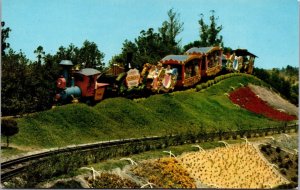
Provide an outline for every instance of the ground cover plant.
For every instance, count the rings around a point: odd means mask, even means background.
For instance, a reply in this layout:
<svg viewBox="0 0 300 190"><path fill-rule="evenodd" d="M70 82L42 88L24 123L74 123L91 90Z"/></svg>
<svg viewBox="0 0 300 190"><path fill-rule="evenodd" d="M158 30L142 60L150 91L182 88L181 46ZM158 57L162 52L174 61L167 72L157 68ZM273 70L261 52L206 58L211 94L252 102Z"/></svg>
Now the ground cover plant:
<svg viewBox="0 0 300 190"><path fill-rule="evenodd" d="M104 172L106 173L101 173L101 174L96 176L95 179L92 179L92 176L86 177L85 180L88 181L89 187L92 188L110 188L108 189L115 188L139 188L140 186L134 182L130 180L122 178L119 176L115 174Z"/></svg>
<svg viewBox="0 0 300 190"><path fill-rule="evenodd" d="M177 161L177 159L170 157L163 157L165 158L161 158L154 160L150 160L139 163L140 164L131 168L131 172L137 176L141 177L145 179L159 188L194 188L196 187L194 181L189 175L186 170L182 165L181 163Z"/></svg>
<svg viewBox="0 0 300 190"><path fill-rule="evenodd" d="M294 188L298 186L298 153L297 148L298 136L281 135L280 137L274 139L269 141L271 143L264 144L260 146L260 150L270 163L275 164L282 175L290 181L291 183L287 185L283 186L279 186L279 188Z"/></svg>
<svg viewBox="0 0 300 190"><path fill-rule="evenodd" d="M206 151L202 151L184 154L180 158L190 175L195 179L211 187L218 188L272 188L289 182L276 173L275 169L260 156L256 148L248 143L244 144L232 145L226 145L226 147L218 148Z"/></svg>
<svg viewBox="0 0 300 190"><path fill-rule="evenodd" d="M298 181L298 157L297 153L291 154L288 153L282 150L281 150L280 146L275 148L270 146L270 144L268 145L262 145L260 149L264 156L268 159L270 163L275 164L277 165L280 172L285 177L292 182L292 184L293 188L297 187Z"/></svg>
<svg viewBox="0 0 300 190"><path fill-rule="evenodd" d="M255 113L264 115L265 116L276 120L283 121L288 121L295 120L298 118L295 116L293 116L275 109L271 107L265 102L261 99L253 92L251 90L249 87L242 87L230 93L230 100L234 103L246 109Z"/></svg>
<svg viewBox="0 0 300 190"><path fill-rule="evenodd" d="M79 144L112 139L119 139L139 137L155 135L164 135L188 133L194 133L202 130L209 132L220 130L226 131L231 130L274 127L282 124L240 108L234 105L225 94L231 92L231 87L238 88L242 84L246 86L248 83L261 84L265 84L253 76L245 75L231 77L221 81L204 90L197 92L194 90L190 90L171 93L154 95L147 98L136 100L131 100L119 97L115 98L105 99L94 107L90 107L84 104L72 104L54 108L54 109L29 115L23 118L17 119L18 125L20 129L18 134L13 137L13 142L12 147L29 147L32 149L38 149L54 147L60 147L72 144ZM4 156L10 150L1 150Z"/></svg>
<svg viewBox="0 0 300 190"><path fill-rule="evenodd" d="M258 166L254 166L254 163L260 155L258 149L255 148L258 141L260 143L265 142L274 141L270 138L279 139L287 134L274 134L272 136L247 139L251 144L246 147L246 152L237 146L245 146L245 139L208 142L204 142L197 145L186 144L177 146L172 146L157 150L148 151L138 154L129 155L125 157L117 157L96 163L89 164L85 167L79 168L71 175L63 175L54 179L61 179L57 181L50 180L49 185L40 184L37 188L46 188L59 185L61 182L68 183L64 186L72 187L69 181L76 181L80 182L85 181L85 185L81 186L84 188L90 187L105 188L139 187L151 188L151 186L156 188L179 187L185 187L189 184L193 184L198 188L217 187L219 184L211 183L207 183L196 178L187 178L186 173L191 177L200 170L195 172L195 167L202 166L207 169L206 173L220 171L219 164L221 152L224 165L231 165L223 171L229 175L237 175L238 171L232 172L235 165L244 165L236 170L247 170L247 166L251 168L252 174L259 175L263 174L273 176L279 174L275 172L278 168L269 163L265 164L258 159ZM208 155L215 164L213 164L214 167L208 168L206 159L201 158L198 154L201 152ZM267 183L262 183L263 181L257 180L258 185L265 188L276 187L276 184ZM216 147L223 147L223 151L219 151L220 155L215 156L211 155L211 151L216 150ZM295 180L297 176L291 176L291 178L287 178L291 183L282 185L279 187L289 187L294 184L291 180ZM186 155L198 155L190 158L186 164ZM297 138L295 134L291 134L289 139ZM271 168L274 172L270 174L266 169ZM243 163L247 157L251 159L247 160L247 164ZM251 174L251 172L244 172L243 175ZM227 150L235 146L235 147L231 152ZM217 179L218 175L212 175L212 177ZM258 176L258 178L263 180L265 177ZM180 183L177 179L177 177L183 180ZM133 165L128 159L134 160ZM228 151L228 154L223 154L224 151ZM204 163L198 163L201 159ZM240 181L235 183L240 185ZM214 179L220 182L222 180ZM267 167L259 167L264 165ZM298 159L295 156L295 161ZM192 162L197 163L192 165Z"/></svg>

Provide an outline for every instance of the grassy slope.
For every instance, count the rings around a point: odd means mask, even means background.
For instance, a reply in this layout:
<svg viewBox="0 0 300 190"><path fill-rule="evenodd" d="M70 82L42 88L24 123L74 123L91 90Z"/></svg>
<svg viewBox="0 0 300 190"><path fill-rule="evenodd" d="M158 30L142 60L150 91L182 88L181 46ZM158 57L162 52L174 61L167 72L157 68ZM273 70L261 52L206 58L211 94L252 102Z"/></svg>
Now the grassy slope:
<svg viewBox="0 0 300 190"><path fill-rule="evenodd" d="M202 126L208 131L220 128L225 129L237 129L237 126L248 128L251 127L270 127L279 123L249 112L233 105L224 93L230 91L231 86L236 87L240 87L239 83L246 84L249 82L257 84L262 82L253 77L245 76L237 76L222 81L204 90L197 92L191 90L166 94L154 95L146 99L140 99L135 101L119 97L117 98L106 99L94 107L90 107L84 104L75 104L58 107L54 109L39 113L19 119L18 123L20 130L16 136L12 137L12 141L15 145L28 146L39 148L58 147L73 144L87 143L104 140L167 134L198 130Z"/></svg>

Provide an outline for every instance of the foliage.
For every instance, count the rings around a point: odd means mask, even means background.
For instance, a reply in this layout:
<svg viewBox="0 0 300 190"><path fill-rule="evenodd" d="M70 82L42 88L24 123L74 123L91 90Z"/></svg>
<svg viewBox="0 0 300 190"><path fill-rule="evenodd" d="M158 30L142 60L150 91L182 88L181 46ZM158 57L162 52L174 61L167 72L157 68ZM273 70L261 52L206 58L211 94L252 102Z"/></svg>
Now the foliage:
<svg viewBox="0 0 300 190"><path fill-rule="evenodd" d="M129 63L130 61L131 67L140 68L146 63L150 63L155 64L161 59L165 56L169 54L177 54L180 52L179 41L176 39L183 30L183 23L181 23L179 19L180 15L172 9L170 9L167 14L168 14L168 20L164 21L161 27L160 26L157 33L152 27L147 30L142 30L137 38L135 38L134 42L126 40L124 41L121 54L114 56L110 62L110 65L115 64L124 65ZM132 60L127 59L129 54L132 54Z"/></svg>
<svg viewBox="0 0 300 190"><path fill-rule="evenodd" d="M37 56L37 60L33 62L27 59L23 52L18 53L9 48L8 53L2 56L2 91L1 89L2 102L1 107L3 116L11 115L15 115L40 111L46 110L51 108L53 104L53 98L56 92L56 86L55 82L59 75L61 69L59 65L60 61L64 59L71 60L76 65L83 67L80 63L86 63L84 67L91 67L99 69L103 69L103 64L102 60L105 55L99 51L96 44L85 40L83 47L79 48L71 44L66 48L61 46L55 55L46 54L42 46L38 46L34 52Z"/></svg>
<svg viewBox="0 0 300 190"><path fill-rule="evenodd" d="M278 168L281 174L291 182L289 185L290 185L290 189L294 188L298 186L298 180L294 180L299 177L298 176L298 153L295 153L291 154L285 151L278 146L276 148L269 145L261 145L260 149L268 161L273 164L275 164L280 168ZM297 137L286 139L288 141L293 140L299 138ZM276 146L280 143L275 143ZM277 150L282 150L280 151Z"/></svg>
<svg viewBox="0 0 300 190"><path fill-rule="evenodd" d="M293 104L298 105L298 78L298 74L296 75L298 72L298 68L294 68L288 65L287 67L280 70L281 69L273 69L270 71L268 71L264 69L258 68L254 68L253 75L257 76L259 78L269 84L282 95L292 102Z"/></svg>
<svg viewBox="0 0 300 190"><path fill-rule="evenodd" d="M9 32L12 30L8 27L4 28L5 24L6 23L2 21L1 24L1 53L2 57L6 54L5 51L7 49L11 46L10 45L7 41L6 43L7 38L9 38Z"/></svg>
<svg viewBox="0 0 300 190"><path fill-rule="evenodd" d="M160 158L160 159L152 161L146 161L141 163L137 166L136 166L131 169L134 174L140 177L146 178L148 182L155 184L155 188L194 188L196 187L194 181L183 167L181 163L174 158Z"/></svg>
<svg viewBox="0 0 300 190"><path fill-rule="evenodd" d="M166 52L170 52L174 54L176 54L180 52L180 48L178 47L179 41L176 40L177 36L183 31L183 26L184 24L179 20L180 14L173 11L173 9L171 9L167 12L168 16L168 20L163 22L162 27L161 27L158 29L160 34L162 38L162 48L164 48Z"/></svg>
<svg viewBox="0 0 300 190"><path fill-rule="evenodd" d="M17 53L10 49L7 55L3 56L2 63L2 89L1 93L2 97L2 102L1 106L3 115L14 115L28 113L50 109L53 103L53 98L55 91L55 81L58 75L59 71L58 63L54 61L53 57L49 54L45 55L38 53L38 61L34 62L29 61L26 57L22 52ZM38 52L43 51L43 49L40 45Z"/></svg>
<svg viewBox="0 0 300 190"><path fill-rule="evenodd" d="M38 46L36 50L34 50L34 53L37 54L37 60L38 60L37 62L40 66L42 62L42 58L44 58L45 54L45 53L42 46Z"/></svg>
<svg viewBox="0 0 300 190"><path fill-rule="evenodd" d="M86 179L89 183L91 188L102 188L100 189L107 188L109 189L114 188L137 188L141 187L134 182L127 179L123 179L119 176L115 174L107 173L101 173L101 175L96 177L96 179L94 180L90 179L93 177L88 177L90 178Z"/></svg>
<svg viewBox="0 0 300 190"><path fill-rule="evenodd" d="M188 44L183 47L184 51L186 51L192 47L202 47L215 46L219 46L223 47L223 38L221 34L219 37L219 34L223 28L222 25L218 26L216 22L218 19L219 18L215 16L215 11L213 10L211 10L211 16L209 17L210 23L211 24L206 24L204 20L204 16L202 13L200 19L198 22L200 26L199 35L200 33L200 40L197 40Z"/></svg>
<svg viewBox="0 0 300 190"><path fill-rule="evenodd" d="M19 131L18 125L16 121L15 120L7 119L2 119L1 122L1 134L7 137L7 147L9 147L9 137L10 137L18 133Z"/></svg>
<svg viewBox="0 0 300 190"><path fill-rule="evenodd" d="M7 55L2 57L2 88L1 92L2 102L1 106L3 115L7 115L21 113L25 111L29 102L27 99L28 89L25 88L27 83L27 77L29 73L27 65L28 60L22 52L17 53L10 49Z"/></svg>
<svg viewBox="0 0 300 190"><path fill-rule="evenodd" d="M85 42L84 40L83 46L79 49L78 54L76 54L77 63L84 63L85 67L88 68L93 68L101 70L103 70L104 65L103 61L104 55L98 48L98 46L93 42L89 42L87 39Z"/></svg>

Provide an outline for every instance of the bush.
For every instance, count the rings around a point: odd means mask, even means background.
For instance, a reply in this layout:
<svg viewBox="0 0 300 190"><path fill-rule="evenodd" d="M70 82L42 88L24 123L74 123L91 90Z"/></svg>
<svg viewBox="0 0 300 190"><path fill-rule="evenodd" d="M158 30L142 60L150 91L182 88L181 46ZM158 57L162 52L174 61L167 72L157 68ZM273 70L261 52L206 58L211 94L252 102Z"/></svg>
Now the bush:
<svg viewBox="0 0 300 190"><path fill-rule="evenodd" d="M200 91L202 89L202 85L197 85L196 87L196 91Z"/></svg>
<svg viewBox="0 0 300 190"><path fill-rule="evenodd" d="M281 168L280 171L281 174L286 175L286 171L288 171L284 168Z"/></svg>
<svg viewBox="0 0 300 190"><path fill-rule="evenodd" d="M19 127L18 129L17 122L15 120L9 119L4 119L2 120L1 121L1 134L7 137L7 147L9 147L9 137L14 135L18 133L19 131Z"/></svg>
<svg viewBox="0 0 300 190"><path fill-rule="evenodd" d="M292 181L297 183L298 181L298 176L297 175L291 178Z"/></svg>
<svg viewBox="0 0 300 190"><path fill-rule="evenodd" d="M204 84L201 84L202 89L204 89L208 87L208 84L206 83L202 83Z"/></svg>
<svg viewBox="0 0 300 190"><path fill-rule="evenodd" d="M262 147L261 145L261 150L262 152L266 152L267 150L265 145L263 145Z"/></svg>
<svg viewBox="0 0 300 190"><path fill-rule="evenodd" d="M282 161L282 160L281 156L278 156L277 160L280 164Z"/></svg>
<svg viewBox="0 0 300 190"><path fill-rule="evenodd" d="M276 150L277 153L280 153L281 152L281 148L279 147L277 147Z"/></svg>

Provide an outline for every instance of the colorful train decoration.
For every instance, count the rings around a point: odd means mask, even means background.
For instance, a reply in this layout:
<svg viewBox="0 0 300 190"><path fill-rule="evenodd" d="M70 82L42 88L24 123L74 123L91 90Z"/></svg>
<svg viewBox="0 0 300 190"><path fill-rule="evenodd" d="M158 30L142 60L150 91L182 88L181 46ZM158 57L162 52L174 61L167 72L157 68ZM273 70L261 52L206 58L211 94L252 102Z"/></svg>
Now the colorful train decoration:
<svg viewBox="0 0 300 190"><path fill-rule="evenodd" d="M77 71L72 70L73 65L71 61L67 60L63 60L59 63L63 67L62 74L57 80L57 92L55 98L55 102L77 102L79 99L83 101L83 100L89 103L98 101L102 100L104 95L105 89L109 84L105 83L98 83L97 80L101 73L97 70L92 68L85 68L81 70Z"/></svg>
<svg viewBox="0 0 300 190"><path fill-rule="evenodd" d="M215 47L194 47L185 52L183 55L168 55L155 64L145 63L141 71L135 68L125 68L114 65L108 70L102 73L95 69L90 68L86 68L79 70L72 69L73 65L71 61L67 60L63 60L59 63L62 67L62 74L57 80L57 92L55 98L56 102L74 102L83 101L89 103L97 102L101 100L105 97L111 97L124 95L146 94L166 92L172 91L178 89L188 88L194 86L204 79L220 74L222 69L228 72L244 72L252 75L255 59L257 56L249 52L245 49L240 49L234 50L232 54L223 55L223 49L215 45Z"/></svg>

